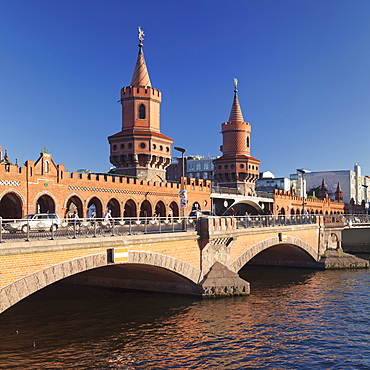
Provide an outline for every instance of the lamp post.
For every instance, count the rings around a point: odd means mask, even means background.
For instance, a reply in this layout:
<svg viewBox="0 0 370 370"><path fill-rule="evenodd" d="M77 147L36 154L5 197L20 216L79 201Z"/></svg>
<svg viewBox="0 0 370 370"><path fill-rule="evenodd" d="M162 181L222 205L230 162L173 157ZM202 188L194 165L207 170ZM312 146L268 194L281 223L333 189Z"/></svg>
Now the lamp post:
<svg viewBox="0 0 370 370"><path fill-rule="evenodd" d="M183 191L184 187L184 183L183 185L185 171L184 164L184 154L186 151L186 149L179 147L174 147L174 149L180 152L181 152L182 164L182 173L181 188Z"/></svg>
<svg viewBox="0 0 370 370"><path fill-rule="evenodd" d="M181 152L182 164L182 169L181 186L181 190L183 190L185 189L184 178L185 173L184 160L184 154L186 151L187 150L181 147L174 147L174 149L180 152ZM182 207L182 217L184 217L184 207Z"/></svg>
<svg viewBox="0 0 370 370"><path fill-rule="evenodd" d="M304 215L305 209L305 186L304 174L306 173L310 173L311 171L304 169L297 169L297 174L298 172L301 176L301 186L302 204L302 215Z"/></svg>

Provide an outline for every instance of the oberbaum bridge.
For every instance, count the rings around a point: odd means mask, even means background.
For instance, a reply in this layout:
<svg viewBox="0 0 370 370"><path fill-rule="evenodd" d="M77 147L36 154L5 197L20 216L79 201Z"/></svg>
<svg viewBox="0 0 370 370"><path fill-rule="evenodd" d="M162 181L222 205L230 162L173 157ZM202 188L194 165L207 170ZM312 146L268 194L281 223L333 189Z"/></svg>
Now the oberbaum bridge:
<svg viewBox="0 0 370 370"><path fill-rule="evenodd" d="M114 170L107 174L65 171L64 165L56 165L45 149L36 162L29 160L22 166L10 162L7 154L0 156L0 313L37 291L58 281L69 283L212 297L250 294L249 283L239 277L238 272L246 265L288 266L323 269L330 268L367 268L369 262L343 252L342 245L343 239L353 240L358 231L357 248L368 244L366 220L345 215L346 207L339 192L337 201L301 198L293 191L277 191L269 197L259 197L255 191L255 182L258 178L260 161L250 155L251 124L244 121L238 98L236 82L229 120L222 124L222 155L214 160L214 179L217 191L212 190L211 181L182 177L179 183L165 181L166 168L171 164L172 140L160 132L160 108L162 93L152 86L143 54L143 33L139 27L139 52L130 85L121 89L122 121L121 131L109 137L110 157ZM221 216L201 217L187 217L193 209L214 210ZM30 214L43 214L34 228L25 217ZM23 229L13 233L6 225L23 221ZM237 213L232 216L222 216L231 208ZM59 215L48 224L48 215Z"/></svg>

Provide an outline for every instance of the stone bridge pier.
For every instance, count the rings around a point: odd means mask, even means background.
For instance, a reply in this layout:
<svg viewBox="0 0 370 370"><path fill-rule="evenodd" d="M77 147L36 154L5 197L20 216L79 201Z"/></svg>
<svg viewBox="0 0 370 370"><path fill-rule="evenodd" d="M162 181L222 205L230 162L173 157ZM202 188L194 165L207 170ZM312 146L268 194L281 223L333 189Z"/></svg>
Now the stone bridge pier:
<svg viewBox="0 0 370 370"><path fill-rule="evenodd" d="M320 269L351 268L363 268L369 266L369 262L343 252L341 247L342 239L342 232L345 224L343 216L317 216L315 224L307 224L246 229L236 228L236 218L210 218L200 219L198 223L199 237L199 245L201 256L201 280L199 284L202 288L203 296L213 296L239 294L249 294L249 283L240 278L237 273L247 264L257 265L296 267Z"/></svg>

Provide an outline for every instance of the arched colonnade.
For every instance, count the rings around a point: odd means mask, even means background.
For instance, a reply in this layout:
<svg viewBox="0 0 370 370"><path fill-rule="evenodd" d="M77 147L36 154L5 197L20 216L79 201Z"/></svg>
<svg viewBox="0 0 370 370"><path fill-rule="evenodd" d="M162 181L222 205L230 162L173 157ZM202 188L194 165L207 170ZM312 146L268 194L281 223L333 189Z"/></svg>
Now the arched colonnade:
<svg viewBox="0 0 370 370"><path fill-rule="evenodd" d="M43 192L37 195L27 209L26 202L22 194L14 190L10 190L0 195L0 217L4 219L10 219L25 218L27 214L40 213L56 213L63 218L67 218L76 212L80 218L89 218L91 217L102 218L107 210L109 209L112 217L179 217L179 206L177 201L171 200L167 202L161 198L154 201L151 199L144 199L138 200L133 197L129 197L123 201L113 196L106 201L97 195L91 195L87 199L83 199L79 194L75 193L70 194L58 207L58 201L52 193Z"/></svg>

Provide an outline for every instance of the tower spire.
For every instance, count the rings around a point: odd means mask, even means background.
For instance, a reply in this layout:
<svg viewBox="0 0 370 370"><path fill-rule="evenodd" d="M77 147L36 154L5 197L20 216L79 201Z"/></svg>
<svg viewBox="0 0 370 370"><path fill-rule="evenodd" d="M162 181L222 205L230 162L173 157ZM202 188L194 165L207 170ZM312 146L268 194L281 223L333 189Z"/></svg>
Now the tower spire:
<svg viewBox="0 0 370 370"><path fill-rule="evenodd" d="M139 49L137 61L135 67L130 85L136 87L140 86L147 87L151 87L151 83L145 61L143 50L143 46L144 46L142 42L144 39L145 34L144 33L140 26L138 28Z"/></svg>
<svg viewBox="0 0 370 370"><path fill-rule="evenodd" d="M234 98L230 114L229 121L229 122L233 122L237 121L244 122L244 120L237 94L238 90L237 88L238 84L238 81L235 77L234 80Z"/></svg>

